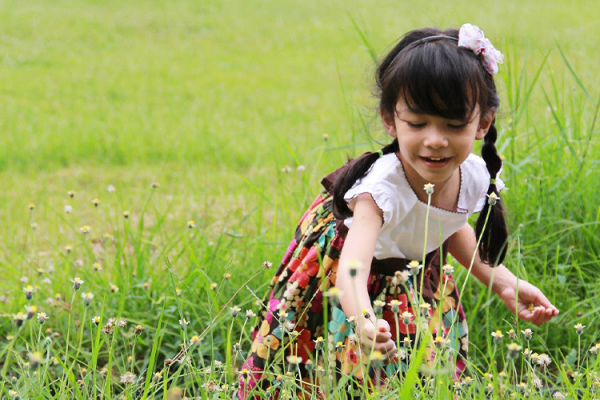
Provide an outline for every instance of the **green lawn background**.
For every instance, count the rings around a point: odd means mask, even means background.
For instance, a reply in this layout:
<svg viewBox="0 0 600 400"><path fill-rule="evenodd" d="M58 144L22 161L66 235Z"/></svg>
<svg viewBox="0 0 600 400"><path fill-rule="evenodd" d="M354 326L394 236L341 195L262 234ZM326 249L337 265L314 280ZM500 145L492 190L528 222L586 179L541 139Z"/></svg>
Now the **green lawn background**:
<svg viewBox="0 0 600 400"><path fill-rule="evenodd" d="M18 293L17 280L52 258L65 244L77 240L77 226L89 224L96 239L116 226L123 209L139 214L152 182L161 183L154 210L167 213L164 237L182 228L190 218L196 221L207 243L225 238L219 253L210 256L214 276L220 276L229 259L239 281L264 259L279 262L299 215L319 189L319 178L350 157L372 148L371 139L387 141L377 120L372 92L373 61L359 31L380 56L407 30L425 26L458 27L466 21L480 26L507 58L497 78L502 97L499 147L507 159L505 175L509 189L505 194L513 233L511 268L522 277L530 277L552 295L564 314L561 321L543 328L550 345L568 350L575 338L548 337L548 330L574 323L580 310L586 323L594 325L598 252L598 131L592 123L598 95L597 40L600 35L600 12L594 1L434 1L422 3L402 1L0 1L0 6L0 149L0 268L7 278L0 286L8 293ZM493 301L478 297L481 287L472 282L466 308L473 307L472 324ZM25 251L31 222L37 223L36 264ZM507 315L500 312L472 334L485 336ZM525 95L547 53L548 59L527 103ZM75 208L71 225L65 224L63 206L68 203ZM281 173L283 166L307 165L305 173ZM108 211L101 218L90 202L96 196ZM11 313L22 305L15 300L3 305ZM26 207L31 201L36 204L34 221ZM560 53L561 49L578 78L574 77ZM67 199L67 190L77 191L75 199ZM115 194L106 193L109 183L116 187Z"/></svg>

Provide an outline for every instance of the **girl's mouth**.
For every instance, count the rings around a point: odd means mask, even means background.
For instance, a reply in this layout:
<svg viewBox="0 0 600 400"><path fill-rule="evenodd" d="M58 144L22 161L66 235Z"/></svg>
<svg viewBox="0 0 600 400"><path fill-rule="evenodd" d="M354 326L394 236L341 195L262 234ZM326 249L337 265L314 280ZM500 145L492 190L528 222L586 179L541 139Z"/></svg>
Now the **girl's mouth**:
<svg viewBox="0 0 600 400"><path fill-rule="evenodd" d="M428 167L435 168L439 168L443 167L449 163L450 157L424 157L420 156L420 158Z"/></svg>

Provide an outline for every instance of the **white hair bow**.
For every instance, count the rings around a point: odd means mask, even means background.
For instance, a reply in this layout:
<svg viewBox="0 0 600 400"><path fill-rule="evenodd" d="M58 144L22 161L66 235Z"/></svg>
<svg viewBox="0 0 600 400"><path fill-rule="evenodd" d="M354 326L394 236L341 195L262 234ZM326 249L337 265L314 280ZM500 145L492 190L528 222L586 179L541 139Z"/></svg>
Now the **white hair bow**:
<svg viewBox="0 0 600 400"><path fill-rule="evenodd" d="M492 75L498 72L498 64L503 62L503 54L493 46L489 39L484 37L484 33L476 26L469 23L466 23L459 29L458 46L464 48L471 50L475 55L481 55L486 70Z"/></svg>

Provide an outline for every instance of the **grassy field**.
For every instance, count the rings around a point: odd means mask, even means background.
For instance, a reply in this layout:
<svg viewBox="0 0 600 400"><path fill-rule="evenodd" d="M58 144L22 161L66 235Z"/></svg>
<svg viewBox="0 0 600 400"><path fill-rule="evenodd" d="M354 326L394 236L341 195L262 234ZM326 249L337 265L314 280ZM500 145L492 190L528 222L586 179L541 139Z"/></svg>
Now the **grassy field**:
<svg viewBox="0 0 600 400"><path fill-rule="evenodd" d="M184 388L187 396L231 398L229 391L209 395L203 384L211 379L231 386L236 378L230 370L243 355L231 349L236 341L246 353L251 343L247 330L254 321L230 317L229 306L255 309L253 292L262 297L273 271L262 271L263 260L279 263L299 217L318 191L320 178L346 160L387 141L376 115L372 90L373 58L385 53L404 31L425 26L458 27L465 22L477 23L506 56L497 78L502 100L499 147L506 160L503 175L509 189L504 194L512 236L507 265L515 274L538 285L562 312L555 320L538 328L515 320L497 298L470 277L462 297L469 321L471 369L480 389L490 383L482 374L490 371L498 396L522 381L536 395L527 359L506 360L506 340L494 345L491 332L534 329L532 342L516 339L524 347L553 356L551 367L536 373L567 394L581 390L588 398L600 368L589 348L599 341L600 213L600 155L597 122L599 102L596 38L600 36L600 11L593 1L430 2L421 6L399 1L142 1L0 0L0 274L0 395L31 399L102 396L106 398L181 397L175 388ZM165 369L163 365L196 335L201 335L186 363ZM125 317L127 325L110 334L101 332L110 317ZM399 387L372 397L398 398ZM120 381L127 371L137 375L133 384ZM21 325L26 306L38 307ZM38 311L50 317L42 326L35 318ZM79 292L72 287L76 275L84 281ZM33 285L33 299L25 299L26 285ZM586 326L581 336L572 327L579 322ZM225 369L215 372L214 360L223 361ZM464 282L466 271L457 269L457 281ZM80 295L94 293L88 307ZM438 387L433 396L451 395ZM472 391L474 397L485 396L484 390ZM178 322L191 321L185 330Z"/></svg>

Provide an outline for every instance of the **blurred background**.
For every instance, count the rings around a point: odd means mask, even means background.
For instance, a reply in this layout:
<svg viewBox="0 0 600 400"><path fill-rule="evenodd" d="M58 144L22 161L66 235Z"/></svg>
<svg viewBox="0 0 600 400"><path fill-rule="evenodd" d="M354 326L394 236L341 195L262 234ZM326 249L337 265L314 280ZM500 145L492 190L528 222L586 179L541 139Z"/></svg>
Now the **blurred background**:
<svg viewBox="0 0 600 400"><path fill-rule="evenodd" d="M251 266L259 266L265 258L277 264L305 207L318 192L320 177L352 157L388 142L380 126L372 93L374 64L406 31L427 26L459 28L465 21L478 25L506 57L496 78L502 98L499 147L505 158L504 176L509 190L504 192L512 233L509 266L516 274L539 285L561 309L561 319L542 328L549 347L566 351L576 342L574 334L549 337L548 333L580 321L596 327L599 238L597 115L599 102L597 41L600 36L600 11L595 1L431 1L418 4L407 1L211 1L186 1L0 0L0 227L0 267L10 278L3 286L36 269L24 251L32 218L26 206L34 202L39 253L48 258L75 235L64 223L63 207L68 201L80 211L76 224L90 224L98 239L106 230L91 204L93 197L112 206L104 220L115 222L123 210L140 211L152 182L161 183L154 207L166 216L164 237L194 219L207 243L220 243L219 251L205 251L205 258L218 269L230 261L241 282ZM497 300L471 280L465 302L475 344L483 346L496 326L511 316L502 308L489 312ZM114 200L108 200L107 185L116 187ZM78 192L73 201L66 197L69 189Z"/></svg>

